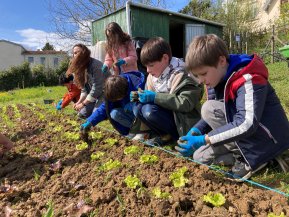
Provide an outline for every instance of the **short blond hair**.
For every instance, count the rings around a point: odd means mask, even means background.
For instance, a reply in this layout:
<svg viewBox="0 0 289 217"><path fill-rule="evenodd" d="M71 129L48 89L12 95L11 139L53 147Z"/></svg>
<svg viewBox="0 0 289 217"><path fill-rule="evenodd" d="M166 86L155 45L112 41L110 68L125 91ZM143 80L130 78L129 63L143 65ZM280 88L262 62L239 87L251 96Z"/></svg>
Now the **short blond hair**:
<svg viewBox="0 0 289 217"><path fill-rule="evenodd" d="M206 35L198 36L194 38L189 46L188 52L187 52L185 61L186 63L186 69L190 72L199 67L206 66L216 67L218 63L220 55L221 56L225 56L228 61L229 57L229 56L227 48L225 42L215 34L208 34Z"/></svg>

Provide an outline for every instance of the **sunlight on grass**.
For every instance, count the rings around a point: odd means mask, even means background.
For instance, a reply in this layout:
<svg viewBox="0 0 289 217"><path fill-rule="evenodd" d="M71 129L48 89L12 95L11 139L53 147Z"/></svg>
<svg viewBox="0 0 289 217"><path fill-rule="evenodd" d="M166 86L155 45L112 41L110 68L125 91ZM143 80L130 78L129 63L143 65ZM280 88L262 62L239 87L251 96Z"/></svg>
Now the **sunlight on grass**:
<svg viewBox="0 0 289 217"><path fill-rule="evenodd" d="M55 101L53 102L56 102L61 99L67 90L65 87L61 86L46 87L42 86L43 87L37 87L22 89L18 89L6 92L0 92L0 102L3 106L3 104L20 103L28 103L30 102L42 104L44 103L43 100L46 99L51 99Z"/></svg>

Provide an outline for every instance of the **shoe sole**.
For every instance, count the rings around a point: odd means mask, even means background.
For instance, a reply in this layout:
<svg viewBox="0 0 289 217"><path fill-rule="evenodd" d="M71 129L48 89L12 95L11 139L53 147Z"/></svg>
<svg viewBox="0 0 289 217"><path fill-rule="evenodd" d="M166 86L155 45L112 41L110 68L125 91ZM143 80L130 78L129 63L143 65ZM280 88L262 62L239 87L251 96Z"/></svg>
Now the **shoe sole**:
<svg viewBox="0 0 289 217"><path fill-rule="evenodd" d="M253 175L262 169L267 166L268 163L265 163L259 167L255 170L254 171L250 171L249 173L242 177L237 177L236 175L234 179L234 175L233 178L231 178L227 177L228 180L236 182L244 182L244 181L249 179Z"/></svg>

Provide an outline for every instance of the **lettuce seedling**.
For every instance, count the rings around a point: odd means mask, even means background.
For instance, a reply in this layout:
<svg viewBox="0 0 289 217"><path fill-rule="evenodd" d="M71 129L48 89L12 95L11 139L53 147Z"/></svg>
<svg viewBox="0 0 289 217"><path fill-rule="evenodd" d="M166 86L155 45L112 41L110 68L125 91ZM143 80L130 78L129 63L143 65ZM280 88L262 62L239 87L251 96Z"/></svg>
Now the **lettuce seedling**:
<svg viewBox="0 0 289 217"><path fill-rule="evenodd" d="M52 201L49 201L47 205L48 205L48 207L47 212L43 215L41 216L46 217L53 217L54 214L53 205Z"/></svg>
<svg viewBox="0 0 289 217"><path fill-rule="evenodd" d="M280 215L275 215L274 213L270 213L269 212L268 217L285 217L284 213L282 211Z"/></svg>
<svg viewBox="0 0 289 217"><path fill-rule="evenodd" d="M58 132L62 131L63 127L61 126L55 126L53 130L53 132Z"/></svg>
<svg viewBox="0 0 289 217"><path fill-rule="evenodd" d="M159 159L158 158L156 155L142 155L140 158L140 162L142 163L153 164L157 162L158 162Z"/></svg>
<svg viewBox="0 0 289 217"><path fill-rule="evenodd" d="M91 156L91 160L98 160L105 155L105 152L97 151L99 152L92 153Z"/></svg>
<svg viewBox="0 0 289 217"><path fill-rule="evenodd" d="M113 161L111 158L109 161L100 166L100 170L107 171L117 168L121 167L122 166L121 162L120 162L117 160Z"/></svg>
<svg viewBox="0 0 289 217"><path fill-rule="evenodd" d="M76 146L76 150L80 151L84 150L88 148L88 144L85 142L83 142L77 145Z"/></svg>
<svg viewBox="0 0 289 217"><path fill-rule="evenodd" d="M218 193L214 194L213 192L209 192L208 194L203 196L203 201L213 205L215 207L219 207L225 204L226 199L225 198L221 193Z"/></svg>
<svg viewBox="0 0 289 217"><path fill-rule="evenodd" d="M181 187L185 186L186 183L188 183L188 179L184 177L184 175L187 171L187 168L186 167L182 167L182 168L173 173L169 176L169 178L172 182L175 188L176 187Z"/></svg>
<svg viewBox="0 0 289 217"><path fill-rule="evenodd" d="M71 132L65 132L63 135L65 139L67 139L69 141L77 141L81 138L80 137L79 133Z"/></svg>
<svg viewBox="0 0 289 217"><path fill-rule="evenodd" d="M90 132L89 135L91 138L91 139L95 140L99 140L103 138L103 134L100 130L99 132Z"/></svg>
<svg viewBox="0 0 289 217"><path fill-rule="evenodd" d="M130 175L126 177L124 181L126 183L127 187L131 188L132 189L136 189L137 187L141 187L142 185L141 181L138 179L136 175L132 176L133 175Z"/></svg>
<svg viewBox="0 0 289 217"><path fill-rule="evenodd" d="M133 145L128 147L127 146L124 150L124 154L126 155L133 154L138 154L142 152L143 151L141 147Z"/></svg>
<svg viewBox="0 0 289 217"><path fill-rule="evenodd" d="M119 140L112 138L107 138L107 139L103 141L110 147L114 146L117 142Z"/></svg>
<svg viewBox="0 0 289 217"><path fill-rule="evenodd" d="M166 199L171 197L170 193L166 192L161 192L161 189L159 188L154 188L152 191L153 196L159 199Z"/></svg>

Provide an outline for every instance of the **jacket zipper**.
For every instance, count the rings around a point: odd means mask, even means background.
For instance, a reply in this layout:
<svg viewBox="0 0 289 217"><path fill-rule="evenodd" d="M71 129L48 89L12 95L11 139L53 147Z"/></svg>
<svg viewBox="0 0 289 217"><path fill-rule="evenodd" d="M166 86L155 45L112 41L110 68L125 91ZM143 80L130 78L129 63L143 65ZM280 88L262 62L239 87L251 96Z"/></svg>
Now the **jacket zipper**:
<svg viewBox="0 0 289 217"><path fill-rule="evenodd" d="M270 139L272 139L275 144L277 144L277 140L273 137L269 129L261 123L259 121L259 126L266 132Z"/></svg>

